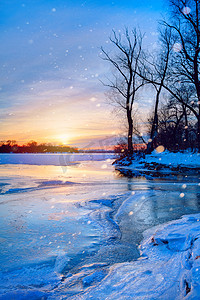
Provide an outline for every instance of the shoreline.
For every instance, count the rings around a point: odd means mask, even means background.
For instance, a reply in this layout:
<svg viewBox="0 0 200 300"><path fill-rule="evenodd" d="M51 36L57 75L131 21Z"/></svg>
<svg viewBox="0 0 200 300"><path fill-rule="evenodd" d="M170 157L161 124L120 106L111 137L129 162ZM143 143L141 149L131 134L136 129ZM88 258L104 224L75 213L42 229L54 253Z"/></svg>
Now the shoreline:
<svg viewBox="0 0 200 300"><path fill-rule="evenodd" d="M141 299L141 297L149 299L181 299L197 299L200 292L200 284L199 280L200 268L200 214L195 214L191 215L183 215L180 219L168 222L149 229L144 232L144 238L140 245L140 257L135 261L115 264L110 269L108 274L97 286L89 288L87 292L69 298L74 300L79 299L116 299L116 295L121 299ZM101 298L97 297L101 294Z"/></svg>
<svg viewBox="0 0 200 300"><path fill-rule="evenodd" d="M125 176L132 177L140 177L144 176L148 179L159 178L170 178L181 176L200 175L200 153L183 152L179 152L175 153L174 152L170 152L166 150L165 152L159 153L155 151L151 154L147 155L143 158L137 157L136 155L131 158L125 157L120 160L116 160L114 163L115 169Z"/></svg>

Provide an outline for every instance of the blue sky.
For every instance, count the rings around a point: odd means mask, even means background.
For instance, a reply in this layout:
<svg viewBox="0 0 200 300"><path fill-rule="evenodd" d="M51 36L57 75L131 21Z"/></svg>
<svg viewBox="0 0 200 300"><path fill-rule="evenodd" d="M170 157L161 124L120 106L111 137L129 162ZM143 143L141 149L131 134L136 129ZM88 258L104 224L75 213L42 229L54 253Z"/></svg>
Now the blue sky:
<svg viewBox="0 0 200 300"><path fill-rule="evenodd" d="M0 140L11 139L16 139L21 143L29 140L66 142L83 146L94 139L98 139L117 133L119 128L116 121L110 112L110 108L105 102L105 89L99 81L109 74L109 66L100 59L100 46L109 49L110 45L108 41L112 30L123 30L124 26L131 28L138 26L146 35L145 43L149 48L153 47L157 40L157 22L165 11L165 7L163 1L71 1L28 1L14 0L6 1L2 0L0 4L0 26L1 30L0 39L1 44L0 57L1 80L0 85L0 123L1 127Z"/></svg>

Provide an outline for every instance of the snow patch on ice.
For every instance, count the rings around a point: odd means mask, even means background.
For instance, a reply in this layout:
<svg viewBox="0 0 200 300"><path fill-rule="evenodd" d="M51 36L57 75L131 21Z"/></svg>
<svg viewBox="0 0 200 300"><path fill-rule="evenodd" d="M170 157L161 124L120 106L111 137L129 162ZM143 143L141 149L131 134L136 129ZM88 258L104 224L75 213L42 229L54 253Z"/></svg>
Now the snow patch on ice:
<svg viewBox="0 0 200 300"><path fill-rule="evenodd" d="M180 219L163 225L160 225L155 228L148 230L144 233L145 237L140 247L141 257L136 262L117 264L110 268L109 274L95 287L91 287L83 294L72 297L71 299L132 299L199 299L200 291L200 214L184 216Z"/></svg>

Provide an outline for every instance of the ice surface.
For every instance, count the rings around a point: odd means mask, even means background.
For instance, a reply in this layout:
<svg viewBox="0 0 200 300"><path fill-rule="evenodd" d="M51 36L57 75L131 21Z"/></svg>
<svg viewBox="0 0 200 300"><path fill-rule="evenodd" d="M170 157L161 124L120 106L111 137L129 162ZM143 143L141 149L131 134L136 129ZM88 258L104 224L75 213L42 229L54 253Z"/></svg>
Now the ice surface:
<svg viewBox="0 0 200 300"><path fill-rule="evenodd" d="M1 234L0 257L0 292L2 299L31 299L45 297L62 282L63 276L87 257L93 254L94 250L97 251L101 244L118 236L117 230L110 220L109 213L110 208L93 200L102 198L102 194L106 195L106 203L113 203L109 197L113 190L108 183L113 176L111 169L101 169L102 162L98 162L98 168L93 162L88 169L84 164L68 168L65 174L60 166L44 166L6 166L1 168L0 177L2 190L0 196L0 230ZM97 282L93 278L90 271L86 272L89 277L83 282L86 287L88 282ZM99 280L103 277L104 271L99 270L98 276ZM102 180L104 180L104 189L102 192ZM125 189L117 187L118 191Z"/></svg>
<svg viewBox="0 0 200 300"><path fill-rule="evenodd" d="M139 256L138 245L142 239L144 230L180 217L184 214L190 214L200 211L200 189L198 176L193 182L187 181L150 181L143 179L134 179L119 177L114 172L110 162L106 161L81 162L68 168L65 173L60 166L3 165L0 170L1 191L0 196L0 231L1 235L0 254L1 273L0 299L67 299L71 297L78 299L104 299L103 297L110 299L134 299L133 295L138 291L142 300L147 290L153 294L157 290L156 298L164 287L170 288L171 280L165 282L164 278L173 277L177 281L182 278L180 274L187 274L187 278L181 281L179 289L181 294L185 290L198 285L198 267L192 268L190 273L184 273L186 267L190 268L191 258L194 265L198 265L199 247L195 241L193 251L187 262L189 248L197 236L199 228L193 226L197 221L197 216L191 216L178 226L172 225L168 227L156 227L157 233L153 231L145 233L146 237L141 249L142 256L139 260L135 261ZM185 232L189 233L189 229L184 228L189 222L193 227L193 233L186 236ZM155 283L150 290L148 278L155 279ZM198 292L196 288L193 293L188 292L187 297ZM177 292L176 284L172 292ZM151 299L151 295L147 294L147 299ZM169 271L164 270L165 264ZM184 192L184 197L179 196ZM140 276L142 281L137 281ZM101 167L107 164L107 168ZM173 268L176 264L177 269Z"/></svg>
<svg viewBox="0 0 200 300"><path fill-rule="evenodd" d="M100 284L87 290L84 294L70 298L71 299L145 299L199 299L200 289L200 214L181 217L182 219L165 224L144 232L145 238L140 246L141 258L136 261L129 263L116 264L110 270L108 275L104 278Z"/></svg>
<svg viewBox="0 0 200 300"><path fill-rule="evenodd" d="M20 153L16 154L11 153L7 154L4 154L0 153L0 164L19 164L40 165L48 165L63 166L67 166L74 163L74 162L81 161L102 161L108 159L114 159L115 157L114 153L94 153L86 154L84 153L80 154L76 153L71 154L67 153L60 153L54 154L56 153L35 154L31 154L27 153L21 154Z"/></svg>

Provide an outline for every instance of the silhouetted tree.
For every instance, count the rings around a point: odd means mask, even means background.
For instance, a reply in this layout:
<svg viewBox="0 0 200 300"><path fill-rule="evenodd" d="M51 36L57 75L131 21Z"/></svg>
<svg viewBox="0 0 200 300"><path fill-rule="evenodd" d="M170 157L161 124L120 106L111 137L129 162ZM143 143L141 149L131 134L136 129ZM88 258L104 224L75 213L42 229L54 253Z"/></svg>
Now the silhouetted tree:
<svg viewBox="0 0 200 300"><path fill-rule="evenodd" d="M139 90L144 84L144 80L139 77L137 73L139 68L140 59L142 55L142 42L143 38L140 32L135 29L130 32L130 34L127 28L123 34L117 34L114 30L112 37L109 39L114 46L117 51L116 55L112 55L107 51L102 48L101 49L104 55L102 59L110 63L114 69L111 80L103 84L111 88L111 94L110 98L119 106L126 111L126 115L128 123L128 155L131 155L133 152L133 146L132 142L133 134L133 116L132 114L134 101Z"/></svg>
<svg viewBox="0 0 200 300"><path fill-rule="evenodd" d="M153 117L151 120L152 124L151 123L150 138L147 147L147 155L153 151L156 137L158 132L158 107L162 90L163 90L164 84L169 78L170 74L169 73L170 56L172 51L171 46L171 42L172 38L171 29L166 27L164 30L160 30L160 47L159 52L152 56L152 55L148 54L142 61L142 66L138 74L140 76L148 83L152 84L156 91L156 96Z"/></svg>
<svg viewBox="0 0 200 300"><path fill-rule="evenodd" d="M171 11L171 17L169 22L164 21L163 23L166 27L171 29L175 42L172 46L173 52L172 67L172 75L173 83L170 85L165 84L165 88L179 101L189 109L190 109L197 119L197 139L198 149L200 152L200 80L199 66L200 58L200 0L169 0L169 3ZM191 103L185 101L177 95L177 90L179 90L179 84L181 83L185 84L186 88L194 88L195 92L195 96Z"/></svg>
<svg viewBox="0 0 200 300"><path fill-rule="evenodd" d="M186 147L196 146L191 144L194 137L195 127L194 119L191 115L189 110L182 104L178 101L175 101L171 98L168 102L164 104L162 103L158 111L158 117L159 121L158 126L158 132L156 140L156 145L154 146L162 145L169 150L175 150L186 149ZM150 119L150 123L152 122Z"/></svg>

